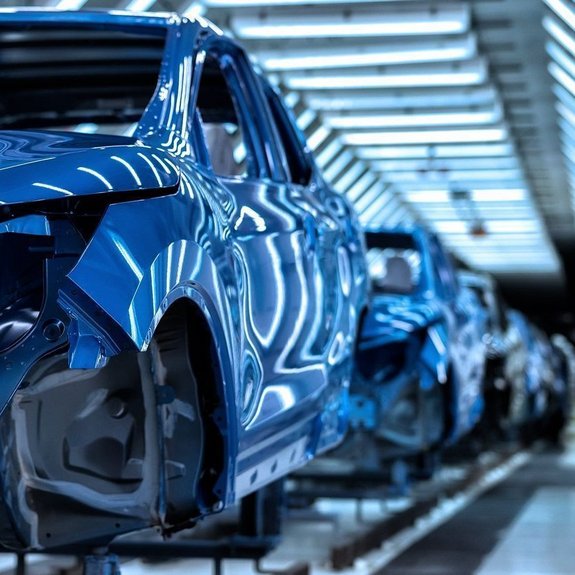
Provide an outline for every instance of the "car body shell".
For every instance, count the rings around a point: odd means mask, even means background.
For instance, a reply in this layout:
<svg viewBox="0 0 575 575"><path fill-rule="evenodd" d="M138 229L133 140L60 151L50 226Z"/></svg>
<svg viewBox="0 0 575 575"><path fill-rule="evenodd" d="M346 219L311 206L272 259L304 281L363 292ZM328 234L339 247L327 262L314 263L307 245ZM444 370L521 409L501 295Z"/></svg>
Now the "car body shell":
<svg viewBox="0 0 575 575"><path fill-rule="evenodd" d="M421 258L421 272L418 286L412 293L406 294L372 292L371 305L362 327L358 348L358 358L351 389L351 424L356 429L371 429L381 438L412 453L421 451L440 444L453 443L469 431L478 421L483 407L482 391L485 355L482 338L486 316L479 310L474 294L459 285L447 256L436 238L420 228L367 231L368 248L372 237L384 247L387 237L410 237ZM400 405L408 395L416 406L412 411L411 432L397 433L393 411L399 409L399 420L406 409ZM390 448L389 452L394 455L397 451Z"/></svg>
<svg viewBox="0 0 575 575"><path fill-rule="evenodd" d="M488 316L487 329L485 336L487 361L485 387L489 414L489 420L485 422L493 429L497 428L510 431L512 427L522 426L528 416L528 397L525 385L525 376L528 360L528 353L516 322L510 321L507 308L499 293L494 279L488 275L465 271L459 273L461 283L475 291Z"/></svg>
<svg viewBox="0 0 575 575"><path fill-rule="evenodd" d="M131 30L149 27L166 33L166 48L155 93L132 138L32 130L0 132L0 204L3 208L0 239L22 234L53 239L55 257L46 266L45 304L33 328L13 346L3 352L0 362L0 403L8 413L26 392L21 385L35 362L58 350L67 350L69 370L104 370L121 354L149 351L161 321L175 304L187 301L201 317L213 343L204 361L213 364L213 385L217 393L217 407L211 415L222 441L218 477L212 482L217 498L198 498L196 518L217 511L288 472L341 441L347 425L347 395L359 318L366 301L366 278L362 236L351 206L324 183L306 148L304 152L313 172L308 186L291 184L285 177L278 139L266 103L277 97L251 67L241 49L207 22L182 19L174 15L151 16L26 11L3 14L1 25L97 27ZM262 169L257 178L219 178L213 173L194 106L206 51L236 59L256 113L251 129L265 142L266 157L257 158ZM101 507L93 512L128 517L119 532L155 523L164 523L160 512L146 517L127 510L126 499L110 497L104 505L94 503L98 495L56 479L38 484L33 471L21 475L20 488L69 494L59 504ZM14 499L5 480L3 485L8 512L25 547L39 548L111 535L101 525L94 534L80 521L78 531L46 539L41 516ZM87 244L46 213L68 197L107 205Z"/></svg>

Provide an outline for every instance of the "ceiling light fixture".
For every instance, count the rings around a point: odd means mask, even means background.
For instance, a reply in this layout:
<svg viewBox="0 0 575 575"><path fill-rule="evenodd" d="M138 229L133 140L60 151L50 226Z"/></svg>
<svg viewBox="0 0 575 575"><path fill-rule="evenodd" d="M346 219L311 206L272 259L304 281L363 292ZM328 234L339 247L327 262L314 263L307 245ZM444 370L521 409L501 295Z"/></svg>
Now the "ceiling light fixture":
<svg viewBox="0 0 575 575"><path fill-rule="evenodd" d="M320 68L318 69L363 66L388 65L467 60L477 55L477 44L475 36L470 34L462 38L458 38L441 41L421 41L411 44L386 44L384 48L378 45L356 46L352 48L343 46L339 47L331 45L324 48L291 48L287 50L264 50L258 51L258 61L268 70L279 71Z"/></svg>
<svg viewBox="0 0 575 575"><path fill-rule="evenodd" d="M338 13L326 14L324 10L307 10L305 16L301 14L295 15L280 11L268 10L264 13L239 13L232 19L231 27L237 36L241 38L258 39L363 36L406 36L441 34L460 34L468 31L470 24L470 9L465 5L439 7L434 10L390 10L385 8L377 10L370 6L368 9L343 10Z"/></svg>
<svg viewBox="0 0 575 575"><path fill-rule="evenodd" d="M503 116L501 108L498 106L494 108L456 112L434 112L422 114L384 114L375 112L367 114L355 114L347 115L324 113L324 118L331 127L335 129L374 128L415 127L440 126L459 126L493 124L501 121Z"/></svg>
<svg viewBox="0 0 575 575"><path fill-rule="evenodd" d="M128 11L143 12L148 10L155 4L156 0L131 0L127 5L125 9Z"/></svg>
<svg viewBox="0 0 575 575"><path fill-rule="evenodd" d="M491 142L503 141L509 136L506 127L497 128L491 128L467 130L428 130L410 131L360 132L344 133L341 137L343 142L354 146L367 146L372 145L383 146L388 145L395 146L405 144L429 144L452 143Z"/></svg>
<svg viewBox="0 0 575 575"><path fill-rule="evenodd" d="M284 83L291 89L297 90L338 89L347 89L359 87L366 88L393 88L459 86L474 85L481 84L487 80L487 67L485 61L481 59L476 59L457 66L441 64L422 67L401 67L399 71L392 68L388 71L383 72L376 69L364 71L349 70L346 74L326 72L322 74L285 75Z"/></svg>
<svg viewBox="0 0 575 575"><path fill-rule="evenodd" d="M498 143L496 144L473 144L451 145L432 145L424 146L418 145L387 147L367 147L359 148L356 153L359 158L368 160L387 159L427 159L432 156L437 159L446 158L463 158L486 157L509 156L514 153L513 147L511 143Z"/></svg>
<svg viewBox="0 0 575 575"><path fill-rule="evenodd" d="M87 0L60 0L55 8L59 10L78 10L82 8L87 2Z"/></svg>
<svg viewBox="0 0 575 575"><path fill-rule="evenodd" d="M364 91L354 90L353 95L347 96L340 94L335 95L320 91L306 91L305 99L308 106L320 111L359 110L383 110L410 109L449 108L453 110L462 107L495 105L499 101L493 86L471 86L469 87L448 87L423 89L416 92L409 91L390 94L386 93L380 93L374 94L372 90Z"/></svg>

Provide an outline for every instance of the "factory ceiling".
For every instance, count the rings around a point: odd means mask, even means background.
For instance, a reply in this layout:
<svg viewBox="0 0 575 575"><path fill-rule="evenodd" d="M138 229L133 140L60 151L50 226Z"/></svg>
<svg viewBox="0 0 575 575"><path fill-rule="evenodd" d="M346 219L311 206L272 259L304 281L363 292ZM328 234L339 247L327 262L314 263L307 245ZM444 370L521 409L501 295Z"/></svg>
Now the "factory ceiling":
<svg viewBox="0 0 575 575"><path fill-rule="evenodd" d="M513 299L520 287L531 286L516 298L519 304L561 312L570 311L575 267L575 4L569 0L390 0L350 2L335 0L186 0L0 0L0 7L20 5L66 9L118 9L138 11L177 11L190 17L205 16L237 38L284 94L326 175L335 188L353 201L365 227L420 223L437 232L459 261L472 268L496 274Z"/></svg>

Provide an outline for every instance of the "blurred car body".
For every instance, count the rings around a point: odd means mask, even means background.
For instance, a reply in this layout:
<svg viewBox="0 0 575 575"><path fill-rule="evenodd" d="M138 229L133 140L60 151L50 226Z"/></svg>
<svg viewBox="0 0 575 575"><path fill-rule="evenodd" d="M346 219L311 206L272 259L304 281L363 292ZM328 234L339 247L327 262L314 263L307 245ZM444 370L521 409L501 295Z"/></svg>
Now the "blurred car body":
<svg viewBox="0 0 575 575"><path fill-rule="evenodd" d="M368 269L372 284L371 305L363 323L358 345L356 367L351 389L351 425L354 430L371 432L382 443L381 458L390 458L421 452L437 446L455 442L472 429L479 419L483 408L483 382L485 358L485 345L482 339L485 327L486 316L472 291L460 286L451 261L436 237L419 228L414 229L368 230L366 234Z"/></svg>

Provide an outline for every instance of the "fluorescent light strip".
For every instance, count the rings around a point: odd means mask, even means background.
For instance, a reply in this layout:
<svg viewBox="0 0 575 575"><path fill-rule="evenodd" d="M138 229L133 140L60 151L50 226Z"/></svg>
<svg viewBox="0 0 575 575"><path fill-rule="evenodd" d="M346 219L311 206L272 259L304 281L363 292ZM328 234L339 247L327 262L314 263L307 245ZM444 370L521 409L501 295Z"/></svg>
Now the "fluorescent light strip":
<svg viewBox="0 0 575 575"><path fill-rule="evenodd" d="M316 48L310 47L271 51L262 50L258 51L258 60L263 67L272 71L301 70L353 67L358 66L373 66L388 65L467 60L477 55L477 43L475 37L470 34L462 38L450 39L438 42L422 41L411 44L387 44L383 47L376 45L348 47L331 46L324 48Z"/></svg>
<svg viewBox="0 0 575 575"><path fill-rule="evenodd" d="M539 222L532 220L501 220L497 221L491 221L485 222L488 233L498 233L502 234L509 233L525 232L529 231L533 232L540 231L541 227ZM468 226L470 222L456 221L451 221L431 221L430 224L440 233L463 233L468 230Z"/></svg>
<svg viewBox="0 0 575 575"><path fill-rule="evenodd" d="M573 126L575 125L575 113L567 106L561 102L556 102L555 106L557 113Z"/></svg>
<svg viewBox="0 0 575 575"><path fill-rule="evenodd" d="M559 126L564 133L564 136L568 138L570 141L575 142L575 127L569 122L562 117L560 117L558 121Z"/></svg>
<svg viewBox="0 0 575 575"><path fill-rule="evenodd" d="M356 153L359 158L367 160L388 159L425 159L432 158L436 159L451 158L464 158L509 156L513 154L514 150L511 143L501 143L497 144L438 145L422 146L369 147L359 148Z"/></svg>
<svg viewBox="0 0 575 575"><path fill-rule="evenodd" d="M543 20L543 26L550 35L570 52L575 55L575 41L569 33L552 18L546 16Z"/></svg>
<svg viewBox="0 0 575 575"><path fill-rule="evenodd" d="M319 147L331 133L329 129L322 124L307 138L307 144L309 149L313 151Z"/></svg>
<svg viewBox="0 0 575 575"><path fill-rule="evenodd" d="M349 200L354 202L366 192L370 186L374 185L378 180L373 173L368 172L363 176L347 190L346 195Z"/></svg>
<svg viewBox="0 0 575 575"><path fill-rule="evenodd" d="M508 259L514 264L520 263L521 262L526 263L530 261L535 264L540 263L553 263L549 261L552 257L548 252L544 251L537 253L535 253L528 251L523 252L519 251L506 252L505 250L501 250L498 254L490 253L470 253L465 256L471 261L480 261L490 263L489 260L494 259L498 261Z"/></svg>
<svg viewBox="0 0 575 575"><path fill-rule="evenodd" d="M528 196L527 190L521 188L513 189L505 189L497 188L495 189L477 189L471 190L471 197L474 202L493 202L516 201L524 201ZM406 196L409 201L414 203L421 202L427 202L431 203L440 202L452 202L449 192L445 190L423 190L415 192L409 193Z"/></svg>
<svg viewBox="0 0 575 575"><path fill-rule="evenodd" d="M156 0L131 0L124 9L128 11L143 12L148 10L155 4Z"/></svg>
<svg viewBox="0 0 575 575"><path fill-rule="evenodd" d="M407 216L407 212L403 206L399 206L397 210L392 213L386 220L387 225L392 226L397 226L405 222Z"/></svg>
<svg viewBox="0 0 575 575"><path fill-rule="evenodd" d="M468 6L462 5L425 11L376 9L371 6L367 9L356 8L352 10L332 11L327 13L323 10L306 10L306 14L300 13L296 14L270 10L264 13L238 14L232 18L231 27L239 38L249 39L309 38L313 37L388 36L447 34L467 33L470 25L470 12Z"/></svg>
<svg viewBox="0 0 575 575"><path fill-rule="evenodd" d="M500 180L496 181L484 180L480 180L460 182L453 182L454 187L467 190L471 189L474 190L493 189L494 187L506 189L526 188L527 185L524 179L519 180ZM420 190L441 189L446 190L449 186L449 182L429 181L423 181L419 182L413 182L404 184L400 182L394 183L394 187L398 193L404 195L407 193L415 193Z"/></svg>
<svg viewBox="0 0 575 575"><path fill-rule="evenodd" d="M488 181L496 182L511 181L516 181L523 178L523 172L519 169L486 169L484 170L451 170L447 172L433 172L425 173L409 171L399 172L391 172L386 174L389 180L399 184L427 182L427 186L431 182L447 182L451 184L455 184L461 187L461 183L469 182Z"/></svg>
<svg viewBox="0 0 575 575"><path fill-rule="evenodd" d="M520 167L517 160L514 156L503 156L499 157L471 158L466 159L460 158L438 159L438 158L415 160L404 160L400 159L396 160L375 160L371 164L375 170L387 172L396 171L441 171L469 169L505 169L514 168L518 169Z"/></svg>
<svg viewBox="0 0 575 575"><path fill-rule="evenodd" d="M349 150L345 150L340 154L338 155L328 167L324 169L323 174L326 180L330 182L334 180L337 176L352 160L354 156L352 154Z"/></svg>
<svg viewBox="0 0 575 575"><path fill-rule="evenodd" d="M459 107L481 106L494 105L498 100L496 92L492 86L460 88L449 87L412 90L396 94L383 93L374 95L372 91L357 93L356 89L351 97L340 94L332 95L328 92L317 91L306 92L304 96L308 106L322 112L344 110L377 110L414 109L421 108L425 110L444 107L455 110Z"/></svg>
<svg viewBox="0 0 575 575"><path fill-rule="evenodd" d="M344 194L360 177L365 171L366 173L367 168L363 162L357 161L354 165L343 174L333 185L334 189L340 193Z"/></svg>
<svg viewBox="0 0 575 575"><path fill-rule="evenodd" d="M480 206L476 208L475 215L484 220L494 221L501 220L525 220L534 218L535 214L531 206L520 207L515 205L507 208L484 208ZM419 213L428 221L432 221L436 220L443 221L458 221L462 220L462 216L461 211L452 206L436 204L433 208L426 208L417 204L413 204Z"/></svg>
<svg viewBox="0 0 575 575"><path fill-rule="evenodd" d="M441 112L422 114L400 114L396 115L371 113L363 115L358 114L350 115L338 115L324 114L324 118L331 127L335 129L373 128L417 127L460 126L494 124L502 120L502 111L500 107L490 109L461 112Z"/></svg>
<svg viewBox="0 0 575 575"><path fill-rule="evenodd" d="M471 254L463 253L459 255L473 267L489 271L493 273L503 273L510 274L522 272L528 272L530 276L533 273L549 273L558 272L560 268L559 263L556 257L552 252L539 254L538 257L517 254L513 253L503 253L496 257L489 255L486 257L475 257Z"/></svg>
<svg viewBox="0 0 575 575"><path fill-rule="evenodd" d="M238 9L250 7L266 7L264 8L286 6L303 5L307 6L310 5L310 0L202 0L207 7L221 8L225 7ZM330 4L328 5L347 4L361 4L374 3L397 2L397 0L314 0L312 4L317 5Z"/></svg>
<svg viewBox="0 0 575 575"><path fill-rule="evenodd" d="M552 41L546 42L546 50L549 56L554 60L573 77L575 77L575 62L571 56L557 44Z"/></svg>
<svg viewBox="0 0 575 575"><path fill-rule="evenodd" d="M78 10L82 8L87 2L87 0L60 0L55 8L59 10Z"/></svg>
<svg viewBox="0 0 575 575"><path fill-rule="evenodd" d="M362 212L366 210L375 200L379 195L384 193L384 189L380 182L376 181L368 190L365 194L360 197L358 201L354 203L355 208L358 212Z"/></svg>
<svg viewBox="0 0 575 575"><path fill-rule="evenodd" d="M391 199L383 209L375 211L368 222L375 227L393 227L394 216L401 208L400 204L392 195ZM366 210L365 214L369 213Z"/></svg>
<svg viewBox="0 0 575 575"><path fill-rule="evenodd" d="M199 17L204 16L207 10L205 3L202 1L204 0L198 1L193 0L185 9L181 10L182 15L190 19L196 19Z"/></svg>
<svg viewBox="0 0 575 575"><path fill-rule="evenodd" d="M322 169L331 162L334 157L340 152L344 145L337 139L329 144L319 153L315 159L317 166Z"/></svg>
<svg viewBox="0 0 575 575"><path fill-rule="evenodd" d="M575 111L575 97L567 90L562 86L558 84L553 84L553 92L559 101L560 101L570 108L571 110Z"/></svg>
<svg viewBox="0 0 575 575"><path fill-rule="evenodd" d="M433 67L429 66L408 72L403 66L396 72L392 67L389 71L383 72L376 70L357 73L350 71L346 74L322 74L286 75L284 82L291 89L297 90L320 89L347 89L360 87L365 88L403 88L426 87L461 86L481 84L487 80L487 68L483 60L475 60L459 66L450 66L440 65Z"/></svg>
<svg viewBox="0 0 575 575"><path fill-rule="evenodd" d="M299 117L297 117L296 122L299 128L302 132L306 130L309 126L315 119L317 115L315 111L307 109L301 113Z"/></svg>
<svg viewBox="0 0 575 575"><path fill-rule="evenodd" d="M566 4L560 0L543 0L556 14L574 30L575 30L575 12L570 8Z"/></svg>
<svg viewBox="0 0 575 575"><path fill-rule="evenodd" d="M297 92L295 92L291 91L286 94L284 94L283 100L286 105L287 106L291 109L293 109L301 99L301 95Z"/></svg>
<svg viewBox="0 0 575 575"><path fill-rule="evenodd" d="M359 132L345 133L341 136L343 142L353 146L388 145L395 146L405 144L428 144L451 143L492 142L499 142L507 139L508 135L506 128L501 127L497 128L491 128L468 130L428 130L399 132L371 132L363 133Z"/></svg>
<svg viewBox="0 0 575 575"><path fill-rule="evenodd" d="M376 214L381 212L386 213L390 210L396 208L398 204L397 201L391 193L377 189L377 193L374 193L371 204L361 211L358 210L362 223L371 219Z"/></svg>

